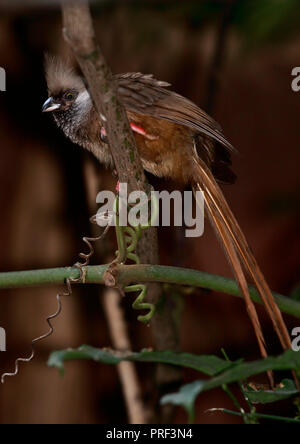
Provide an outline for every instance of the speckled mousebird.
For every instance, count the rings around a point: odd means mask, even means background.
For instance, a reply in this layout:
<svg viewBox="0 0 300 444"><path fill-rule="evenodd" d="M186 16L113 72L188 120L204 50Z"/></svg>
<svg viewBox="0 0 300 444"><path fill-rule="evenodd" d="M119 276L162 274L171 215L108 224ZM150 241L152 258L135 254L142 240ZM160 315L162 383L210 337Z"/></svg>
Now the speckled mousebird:
<svg viewBox="0 0 300 444"><path fill-rule="evenodd" d="M186 185L190 184L194 190L201 189L204 193L206 206L209 217L226 252L245 300L248 312L252 321L262 355L266 356L265 342L255 307L250 297L244 271L249 273L263 301L284 349L291 348L290 338L280 311L242 231L237 222L217 182L234 183L235 175L231 170L231 152L235 150L225 137L219 124L191 101L168 89L169 83L156 80L153 76L139 73L127 73L113 76L117 82L119 96L126 110L134 133L144 169L159 177L171 178ZM101 119L94 107L85 80L63 61L47 57L46 62L46 75L49 97L43 106L43 112L52 112L56 123L73 142L89 150L106 166L113 167L113 162L109 147L106 142Z"/></svg>

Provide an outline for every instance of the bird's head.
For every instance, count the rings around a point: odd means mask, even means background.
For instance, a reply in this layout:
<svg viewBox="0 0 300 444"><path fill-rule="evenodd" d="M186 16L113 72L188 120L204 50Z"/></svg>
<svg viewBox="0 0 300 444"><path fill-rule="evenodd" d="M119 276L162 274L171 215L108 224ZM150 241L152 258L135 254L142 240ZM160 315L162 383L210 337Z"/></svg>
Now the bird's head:
<svg viewBox="0 0 300 444"><path fill-rule="evenodd" d="M75 71L67 64L62 61L46 55L45 66L46 78L48 89L48 98L45 102L42 108L42 112L66 112L73 109L78 111L81 107L85 107L90 101L88 92L81 77L75 73Z"/></svg>

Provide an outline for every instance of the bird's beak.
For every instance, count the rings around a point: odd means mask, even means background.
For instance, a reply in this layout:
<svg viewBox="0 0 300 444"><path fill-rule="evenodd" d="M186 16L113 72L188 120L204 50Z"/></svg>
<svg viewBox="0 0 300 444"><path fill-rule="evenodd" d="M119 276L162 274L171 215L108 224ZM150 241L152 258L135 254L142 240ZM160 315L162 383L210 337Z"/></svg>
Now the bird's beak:
<svg viewBox="0 0 300 444"><path fill-rule="evenodd" d="M42 108L42 112L52 112L57 110L60 109L61 105L60 103L56 103L52 97L51 97L47 99Z"/></svg>

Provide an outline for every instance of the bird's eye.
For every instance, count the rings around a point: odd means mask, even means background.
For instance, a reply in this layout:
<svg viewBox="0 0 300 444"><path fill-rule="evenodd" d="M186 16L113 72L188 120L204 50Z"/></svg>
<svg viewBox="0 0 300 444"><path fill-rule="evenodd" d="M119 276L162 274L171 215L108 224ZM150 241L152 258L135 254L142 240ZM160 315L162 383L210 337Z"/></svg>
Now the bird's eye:
<svg viewBox="0 0 300 444"><path fill-rule="evenodd" d="M64 98L69 101L71 101L75 99L75 94L71 92L67 92L66 94L65 92Z"/></svg>

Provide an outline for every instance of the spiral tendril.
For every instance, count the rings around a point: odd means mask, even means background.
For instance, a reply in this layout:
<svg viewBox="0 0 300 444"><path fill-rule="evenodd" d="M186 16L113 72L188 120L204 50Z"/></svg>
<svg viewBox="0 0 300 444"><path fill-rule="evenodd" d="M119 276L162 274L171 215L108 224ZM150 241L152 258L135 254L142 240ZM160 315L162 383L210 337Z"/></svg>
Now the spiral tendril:
<svg viewBox="0 0 300 444"><path fill-rule="evenodd" d="M89 237L83 237L83 241L88 247L88 253L83 252L79 253L79 257L85 261L75 263L73 267L79 270L80 274L78 278L67 278L65 283L66 285L66 291L62 293L58 293L56 296L58 307L56 312L48 317L47 317L46 321L50 327L49 331L45 334L31 341L31 355L27 358L17 358L15 362L15 368L14 372L10 373L6 373L2 374L1 379L1 383L4 384L7 377L17 376L19 372L20 363L30 363L34 359L36 354L35 349L35 345L39 342L44 340L50 337L54 332L54 328L51 321L58 317L62 311L62 303L61 298L64 297L71 296L72 292L72 284L85 283L86 275L86 271L85 267L89 266L90 260L94 253L94 249L92 243L101 240L107 233L111 225L108 224L101 235L93 238ZM96 223L97 216L93 216L90 220L92 223Z"/></svg>
<svg viewBox="0 0 300 444"><path fill-rule="evenodd" d="M156 217L157 209L158 209L156 200L154 203L154 213L146 226L139 225L134 227L130 226L122 227L120 226L118 216L116 219L116 225L117 239L119 239L119 249L116 253L117 257L116 261L122 257L122 263L125 263L127 259L131 260L136 264L140 264L140 259L136 251L137 245L142 235L142 231L150 227L152 221ZM155 312L155 304L144 302L147 295L147 286L143 284L136 284L124 288L124 292L127 293L139 292L139 293L132 305L133 310L148 310L147 314L138 316L138 321L148 324ZM119 196L117 196L115 204L115 209L117 216L119 211ZM125 251L121 252L121 248L123 245L123 239L125 242Z"/></svg>

